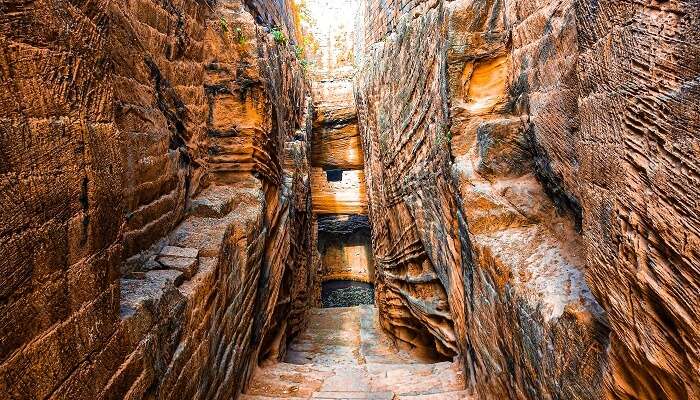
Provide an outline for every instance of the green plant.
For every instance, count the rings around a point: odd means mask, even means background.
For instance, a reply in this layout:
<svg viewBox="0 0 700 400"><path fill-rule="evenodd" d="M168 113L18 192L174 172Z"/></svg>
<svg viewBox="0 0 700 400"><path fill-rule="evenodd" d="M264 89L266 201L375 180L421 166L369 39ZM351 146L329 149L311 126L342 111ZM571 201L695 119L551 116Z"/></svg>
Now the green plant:
<svg viewBox="0 0 700 400"><path fill-rule="evenodd" d="M300 46L294 45L294 49L295 55L297 59L302 60L302 59L304 55L304 48Z"/></svg>
<svg viewBox="0 0 700 400"><path fill-rule="evenodd" d="M437 143L440 145L445 144L450 144L452 139L452 135L450 127L447 125L442 125L439 130L438 133Z"/></svg>
<svg viewBox="0 0 700 400"><path fill-rule="evenodd" d="M276 43L285 44L287 43L287 38L284 32L279 29L281 28L277 27L273 27L270 31Z"/></svg>
<svg viewBox="0 0 700 400"><path fill-rule="evenodd" d="M293 45L294 52L297 59L303 71L306 72L308 68L309 65L311 65L311 62L304 57L305 53L305 51L304 47L296 45Z"/></svg>
<svg viewBox="0 0 700 400"><path fill-rule="evenodd" d="M241 29L238 26L235 30L236 34L236 40L240 45L245 44L247 40Z"/></svg>
<svg viewBox="0 0 700 400"><path fill-rule="evenodd" d="M222 33L227 33L229 30L228 24L226 20L222 15L219 20L220 25Z"/></svg>

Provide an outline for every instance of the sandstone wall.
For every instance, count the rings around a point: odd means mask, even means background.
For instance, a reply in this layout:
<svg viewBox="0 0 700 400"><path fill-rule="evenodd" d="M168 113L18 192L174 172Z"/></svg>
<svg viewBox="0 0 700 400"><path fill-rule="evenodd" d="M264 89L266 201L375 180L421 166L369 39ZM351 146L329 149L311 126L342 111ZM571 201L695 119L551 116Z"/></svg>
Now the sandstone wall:
<svg viewBox="0 0 700 400"><path fill-rule="evenodd" d="M577 1L575 5L581 55L578 63L580 124L575 147L551 141L552 153L559 152L562 161L553 168L563 176L567 188L582 204L588 280L595 294L607 312L612 330L610 355L611 373L607 386L612 398L700 398L700 360L698 353L700 312L696 305L700 299L700 221L698 215L700 125L700 62L700 10L696 1L650 2L645 3L602 1L597 3Z"/></svg>
<svg viewBox="0 0 700 400"><path fill-rule="evenodd" d="M311 80L315 114L311 158L313 168L312 175L313 209L316 214L366 214L367 206L363 165L363 156L357 124L357 111L354 99L352 78L355 71L355 62L354 35L355 23L353 19L360 2L356 0L309 0L305 2L309 16L309 34L313 39L315 46L308 50L309 70ZM324 170L342 170L342 180L337 182L329 181Z"/></svg>
<svg viewBox="0 0 700 400"><path fill-rule="evenodd" d="M288 39L292 40L292 44L299 44L301 41L301 32L298 19L297 10L294 0L245 0L244 2L251 12L255 17L257 23L270 27L277 27L284 31Z"/></svg>
<svg viewBox="0 0 700 400"><path fill-rule="evenodd" d="M313 208L317 223L316 249L319 253L318 276L320 281L349 280L374 283L374 262L371 249L370 227L367 216L367 196L364 169L364 157L357 122L357 110L354 99L353 83L356 61L355 35L356 23L354 19L360 5L359 0L306 0L305 4L307 15L308 32L313 43L307 47L305 56L309 61L308 69L312 85L314 108L313 136L310 155L312 167L311 175Z"/></svg>
<svg viewBox="0 0 700 400"><path fill-rule="evenodd" d="M285 28L293 18L283 6L264 18L236 0L215 4L197 1L159 2L146 0L129 2L90 2L77 6L69 2L2 2L0 17L0 111L0 189L3 214L0 231L3 281L0 296L0 397L11 399L234 398L258 363L283 357L287 339L302 329L313 280L308 261L311 256L311 205L307 139L311 131L307 84L292 47L276 42L256 20Z"/></svg>
<svg viewBox="0 0 700 400"><path fill-rule="evenodd" d="M477 269L468 298L469 345L476 355L468 367L473 374L478 392L486 397L521 398L601 398L608 330L603 311L591 294L583 274L584 260L577 216L570 204L554 195L556 178L549 168L549 159L533 137L540 132L556 137L568 127L563 121L575 121L577 114L568 101L578 88L570 76L575 72L576 33L571 2L541 2L535 7L520 2L455 2L449 4L448 35L448 67L452 124L450 132L454 177L458 185L469 228L471 243Z"/></svg>
<svg viewBox="0 0 700 400"><path fill-rule="evenodd" d="M86 360L104 346L119 325L119 270L123 246L120 239L126 202L122 177L125 160L116 145L120 140L112 99L116 96L110 70L111 61L106 22L110 13L106 3L86 5L86 9L75 8L68 2L3 2L0 56L2 68L1 110L2 114L2 177L0 189L3 212L0 249L3 275L0 317L0 392L4 398L48 398Z"/></svg>
<svg viewBox="0 0 700 400"><path fill-rule="evenodd" d="M401 339L426 345L433 336L439 350L447 343L462 354L470 383L483 398L697 398L697 317L693 305L698 282L693 194L697 184L693 169L698 155L697 58L698 7L693 2L533 1L470 0L411 2L407 4L368 0L362 6L362 63L355 86L363 144L379 293L387 293L377 301L385 326ZM416 306L416 292L450 305L444 308ZM436 321L447 321L454 333L449 337Z"/></svg>
<svg viewBox="0 0 700 400"><path fill-rule="evenodd" d="M445 59L443 30L444 10L440 5L429 9L427 2L417 15L403 14L394 31L378 42L368 45L355 82L355 88L365 159L365 168L376 268L376 284L377 302L383 326L403 341L448 356L458 353L458 339L466 337L464 322L464 277L462 273L470 262L470 255L463 247L469 245L466 229L449 172L450 159L444 128L448 122L447 110L440 94L445 90ZM365 37L374 37L370 31L385 29L384 23L365 25ZM380 2L369 2L370 12Z"/></svg>
<svg viewBox="0 0 700 400"><path fill-rule="evenodd" d="M367 210L367 200L365 186L364 172L361 170L345 170L337 171L337 173L342 173L342 180L338 181L329 181L327 172L318 167L312 167L311 172L313 199L313 212L320 215L331 214L344 214L348 215L359 214L366 214Z"/></svg>

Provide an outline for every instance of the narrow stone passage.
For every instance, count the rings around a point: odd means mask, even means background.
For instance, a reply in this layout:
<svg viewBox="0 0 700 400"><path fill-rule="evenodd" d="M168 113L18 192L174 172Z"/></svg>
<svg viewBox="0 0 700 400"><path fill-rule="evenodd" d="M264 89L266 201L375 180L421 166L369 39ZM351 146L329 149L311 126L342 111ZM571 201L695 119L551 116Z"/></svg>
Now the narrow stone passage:
<svg viewBox="0 0 700 400"><path fill-rule="evenodd" d="M413 333L391 336L381 327L379 314L386 312L390 302L384 302L381 310L374 307L375 261L372 245L372 227L368 212L369 205L365 181L365 160L354 94L355 60L355 19L360 3L355 0L332 1L311 0L306 3L311 23L307 26L318 45L309 68L314 107L310 157L311 171L310 176L314 233L318 261L313 269L321 286L318 304L324 307L310 310L308 325L302 333L291 341L282 362L263 362L255 372L252 381L243 395L243 399L435 399L445 400L470 398L465 386L461 365L452 362L427 341Z"/></svg>
<svg viewBox="0 0 700 400"><path fill-rule="evenodd" d="M309 326L291 345L284 362L262 367L256 371L252 382L243 399L252 400L277 399L397 399L469 399L458 364L450 362L434 362L430 357L398 348L380 327L376 310L373 306L365 305L356 307L315 309L310 313Z"/></svg>
<svg viewBox="0 0 700 400"><path fill-rule="evenodd" d="M700 8L697 0L0 0L0 400L269 400L273 399L700 400Z"/></svg>

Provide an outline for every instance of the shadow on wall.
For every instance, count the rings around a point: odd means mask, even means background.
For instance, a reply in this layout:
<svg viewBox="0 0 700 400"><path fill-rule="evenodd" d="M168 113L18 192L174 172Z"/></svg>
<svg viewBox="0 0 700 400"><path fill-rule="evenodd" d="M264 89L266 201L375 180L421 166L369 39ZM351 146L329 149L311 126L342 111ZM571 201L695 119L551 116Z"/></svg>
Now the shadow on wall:
<svg viewBox="0 0 700 400"><path fill-rule="evenodd" d="M318 218L318 248L322 261L321 278L322 282L344 280L368 283L374 283L374 262L371 247L371 232L368 217L357 215L332 215Z"/></svg>

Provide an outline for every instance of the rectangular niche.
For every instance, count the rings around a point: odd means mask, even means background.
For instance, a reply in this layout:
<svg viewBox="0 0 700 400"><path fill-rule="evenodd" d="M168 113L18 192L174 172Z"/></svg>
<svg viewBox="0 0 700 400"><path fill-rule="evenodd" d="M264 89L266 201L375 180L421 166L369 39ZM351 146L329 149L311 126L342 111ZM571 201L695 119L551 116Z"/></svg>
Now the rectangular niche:
<svg viewBox="0 0 700 400"><path fill-rule="evenodd" d="M325 171L326 173L327 181L330 182L342 182L343 178L343 170L341 169L329 169Z"/></svg>

